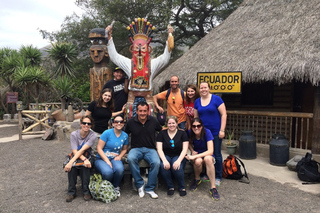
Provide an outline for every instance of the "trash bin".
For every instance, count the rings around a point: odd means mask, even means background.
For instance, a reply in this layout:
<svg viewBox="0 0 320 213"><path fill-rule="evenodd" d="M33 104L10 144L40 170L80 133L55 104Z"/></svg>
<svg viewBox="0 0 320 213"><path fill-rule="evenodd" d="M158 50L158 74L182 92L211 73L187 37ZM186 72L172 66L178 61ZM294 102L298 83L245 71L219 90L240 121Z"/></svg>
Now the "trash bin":
<svg viewBox="0 0 320 213"><path fill-rule="evenodd" d="M241 135L239 139L239 157L243 159L255 159L256 157L256 139L253 134L253 131L249 130L243 130Z"/></svg>
<svg viewBox="0 0 320 213"><path fill-rule="evenodd" d="M270 164L280 166L286 166L286 163L289 159L289 142L286 138L285 135L279 134L273 134L272 139L269 143L269 152Z"/></svg>

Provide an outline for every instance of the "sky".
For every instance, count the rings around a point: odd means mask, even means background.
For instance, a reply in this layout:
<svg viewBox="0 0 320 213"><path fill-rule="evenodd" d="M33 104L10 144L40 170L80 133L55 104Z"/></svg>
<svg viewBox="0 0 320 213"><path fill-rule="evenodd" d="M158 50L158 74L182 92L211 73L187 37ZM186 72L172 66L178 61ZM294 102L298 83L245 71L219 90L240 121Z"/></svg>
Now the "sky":
<svg viewBox="0 0 320 213"><path fill-rule="evenodd" d="M77 15L81 15L82 11L80 8L75 5L75 0L0 0L0 48L6 47L18 50L22 45L33 45L33 47L41 48L51 44L48 40L43 39L38 29L46 30L50 32L58 31L66 16L72 15L74 11Z"/></svg>

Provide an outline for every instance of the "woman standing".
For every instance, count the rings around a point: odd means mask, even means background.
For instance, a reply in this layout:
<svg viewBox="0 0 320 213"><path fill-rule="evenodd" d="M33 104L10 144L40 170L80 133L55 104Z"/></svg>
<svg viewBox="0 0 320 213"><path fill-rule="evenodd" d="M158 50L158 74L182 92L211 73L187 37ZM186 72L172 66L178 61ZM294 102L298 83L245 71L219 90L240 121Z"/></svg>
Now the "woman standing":
<svg viewBox="0 0 320 213"><path fill-rule="evenodd" d="M75 198L77 189L76 190L77 177L79 174L82 181L82 189L84 196L84 200L87 201L91 199L89 188L90 174L90 168L92 167L91 162L87 159L91 154L91 149L97 137L96 133L90 129L93 125L93 119L89 116L85 116L80 119L80 123L81 129L72 132L70 137L71 145L71 149L74 156L64 168L65 171L68 172L68 194L65 202L71 202ZM84 162L83 166L73 166L74 162L78 160L79 159Z"/></svg>
<svg viewBox="0 0 320 213"><path fill-rule="evenodd" d="M119 186L124 174L124 168L123 164L121 160L126 153L128 149L128 135L122 129L124 125L124 119L122 115L117 115L114 119L113 124L113 128L107 130L102 133L98 142L97 149L98 154L97 154L95 162L95 166L96 168L102 176L102 179L110 181L113 185L119 198L120 195L120 188Z"/></svg>
<svg viewBox="0 0 320 213"><path fill-rule="evenodd" d="M187 152L189 143L188 141L188 137L185 131L178 128L178 120L176 116L168 116L166 122L168 129L160 131L156 141L157 141L157 149L159 156L161 160L160 167L160 172L168 187L167 194L170 196L174 194L174 184L172 178L172 173L178 183L178 187L180 196L185 196L186 194L184 176L184 168L186 161L185 156Z"/></svg>
<svg viewBox="0 0 320 213"><path fill-rule="evenodd" d="M192 84L188 84L186 90L186 98L184 104L187 117L187 120L185 129L188 130L191 128L191 122L194 117L194 103L196 99L200 97L199 92L196 86L197 85Z"/></svg>
<svg viewBox="0 0 320 213"><path fill-rule="evenodd" d="M192 124L190 132L190 140L189 138L190 143L189 148L191 151L191 155L185 157L192 161L194 169L195 177L194 181L190 185L190 190L195 191L200 183L201 183L200 174L205 166L207 174L209 178L211 187L209 192L214 200L219 200L220 197L216 188L215 179L215 160L213 152L214 148L213 141L213 137L210 130L206 129L203 124L200 118L194 118L191 124Z"/></svg>
<svg viewBox="0 0 320 213"><path fill-rule="evenodd" d="M100 94L100 96L97 102L93 101L89 104L88 109L85 114L86 115L91 115L95 122L95 126L93 130L98 133L103 133L108 127L110 118L120 114L123 113L124 109L125 109L125 105L123 106L122 111L115 112L113 113L114 108L113 99L113 94L111 89L107 88L103 90L102 90Z"/></svg>
<svg viewBox="0 0 320 213"><path fill-rule="evenodd" d="M196 100L194 106L194 117L199 117L203 122L204 127L210 130L214 138L214 154L216 158L216 163L215 167L216 171L216 185L219 186L222 178L222 173L223 163L221 151L221 146L222 140L225 136L225 131L227 115L226 108L224 103L222 99L218 96L210 94L209 84L206 82L202 82L200 85L200 95L201 97Z"/></svg>

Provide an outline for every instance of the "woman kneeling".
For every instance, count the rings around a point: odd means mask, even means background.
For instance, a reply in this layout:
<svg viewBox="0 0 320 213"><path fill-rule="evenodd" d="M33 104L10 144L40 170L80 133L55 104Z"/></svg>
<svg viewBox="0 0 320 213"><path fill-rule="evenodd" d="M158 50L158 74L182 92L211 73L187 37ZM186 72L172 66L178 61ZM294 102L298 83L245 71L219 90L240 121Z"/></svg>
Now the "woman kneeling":
<svg viewBox="0 0 320 213"><path fill-rule="evenodd" d="M187 134L184 130L178 129L178 121L176 116L168 116L166 122L168 129L160 131L156 141L157 141L157 149L159 156L161 160L160 168L160 172L166 183L168 187L168 192L166 193L170 196L174 194L174 184L172 178L172 173L178 183L178 187L180 196L185 196L186 194L184 178L184 168L186 161L185 156L187 152L189 143Z"/></svg>
<svg viewBox="0 0 320 213"><path fill-rule="evenodd" d="M119 115L114 118L113 124L113 128L107 130L103 132L98 142L97 149L98 154L96 158L95 165L96 169L101 173L102 179L110 181L113 185L119 198L120 195L120 188L119 186L124 174L124 168L123 164L121 160L126 153L128 148L128 135L122 129L124 125L124 119L122 115Z"/></svg>
<svg viewBox="0 0 320 213"><path fill-rule="evenodd" d="M215 159L213 153L214 148L213 145L213 137L210 130L206 129L203 125L201 118L194 118L191 123L190 137L189 138L190 143L189 148L191 151L191 155L185 157L192 161L194 169L195 177L193 181L190 186L190 190L195 191L200 183L201 183L200 174L203 170L203 166L206 166L206 172L210 180L211 187L210 192L214 200L219 200L220 197L216 189L215 180L215 165L214 167Z"/></svg>

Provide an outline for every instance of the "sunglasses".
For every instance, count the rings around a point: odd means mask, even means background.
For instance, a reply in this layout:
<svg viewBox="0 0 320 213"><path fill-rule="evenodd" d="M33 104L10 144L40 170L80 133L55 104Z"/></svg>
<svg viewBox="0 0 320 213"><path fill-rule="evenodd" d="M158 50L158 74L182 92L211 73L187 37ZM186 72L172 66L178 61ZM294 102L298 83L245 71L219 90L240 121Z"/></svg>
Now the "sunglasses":
<svg viewBox="0 0 320 213"><path fill-rule="evenodd" d="M173 103L174 105L175 103L175 97L172 97Z"/></svg>
<svg viewBox="0 0 320 213"><path fill-rule="evenodd" d="M124 120L114 120L114 123L119 124L123 124L124 122Z"/></svg>
<svg viewBox="0 0 320 213"><path fill-rule="evenodd" d="M170 140L171 146L173 149L174 147L174 140L172 139Z"/></svg>
<svg viewBox="0 0 320 213"><path fill-rule="evenodd" d="M82 122L83 125L87 125L91 126L92 123L88 122Z"/></svg>
<svg viewBox="0 0 320 213"><path fill-rule="evenodd" d="M198 125L192 125L192 128L199 128L203 126L200 124Z"/></svg>

